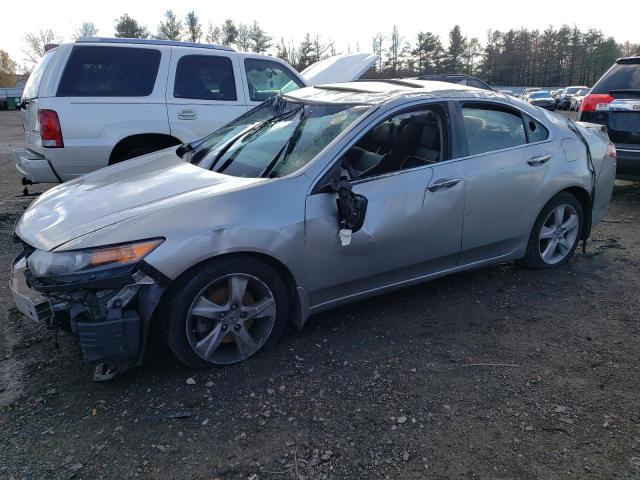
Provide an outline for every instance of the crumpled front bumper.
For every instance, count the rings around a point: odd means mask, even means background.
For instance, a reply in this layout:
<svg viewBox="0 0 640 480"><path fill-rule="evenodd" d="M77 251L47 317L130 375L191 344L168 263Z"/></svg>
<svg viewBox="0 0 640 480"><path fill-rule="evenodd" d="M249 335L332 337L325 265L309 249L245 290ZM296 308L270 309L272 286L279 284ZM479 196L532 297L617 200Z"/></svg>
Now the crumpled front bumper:
<svg viewBox="0 0 640 480"><path fill-rule="evenodd" d="M81 285L34 287L32 279L29 274L25 257L21 255L13 264L10 286L16 306L20 312L32 321L43 322L52 329L61 327L78 337L84 360L87 364L120 364L130 366L141 364L144 351L146 334L151 317L159 301L163 290L153 278L139 270L126 277L116 280L110 288L92 288Z"/></svg>

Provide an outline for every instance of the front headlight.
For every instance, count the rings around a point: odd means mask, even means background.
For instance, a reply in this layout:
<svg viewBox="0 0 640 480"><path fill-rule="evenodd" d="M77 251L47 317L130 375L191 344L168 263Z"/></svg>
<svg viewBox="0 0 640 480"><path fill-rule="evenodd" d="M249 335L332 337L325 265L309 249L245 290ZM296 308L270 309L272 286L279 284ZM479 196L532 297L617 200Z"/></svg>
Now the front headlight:
<svg viewBox="0 0 640 480"><path fill-rule="evenodd" d="M82 250L55 252L49 252L41 250L36 250L28 257L27 262L29 270L35 277L62 276L77 274L84 274L97 273L115 268L125 269L136 264L162 243L163 239L151 239L132 243L93 248Z"/></svg>

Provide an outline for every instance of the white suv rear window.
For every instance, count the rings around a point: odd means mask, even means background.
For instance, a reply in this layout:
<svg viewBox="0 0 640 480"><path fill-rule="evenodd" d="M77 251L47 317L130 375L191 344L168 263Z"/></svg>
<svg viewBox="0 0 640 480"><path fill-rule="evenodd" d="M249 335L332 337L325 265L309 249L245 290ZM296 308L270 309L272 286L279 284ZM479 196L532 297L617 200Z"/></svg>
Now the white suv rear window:
<svg viewBox="0 0 640 480"><path fill-rule="evenodd" d="M67 63L59 85L57 95L61 97L141 97L150 95L154 87L159 67L161 56L160 51L155 49L105 46L75 46L72 51Z"/></svg>
<svg viewBox="0 0 640 480"><path fill-rule="evenodd" d="M39 87L45 71L46 71L47 67L54 57L57 51L54 49L46 53L35 66L26 83L23 94L23 98L30 99L35 99L38 95Z"/></svg>

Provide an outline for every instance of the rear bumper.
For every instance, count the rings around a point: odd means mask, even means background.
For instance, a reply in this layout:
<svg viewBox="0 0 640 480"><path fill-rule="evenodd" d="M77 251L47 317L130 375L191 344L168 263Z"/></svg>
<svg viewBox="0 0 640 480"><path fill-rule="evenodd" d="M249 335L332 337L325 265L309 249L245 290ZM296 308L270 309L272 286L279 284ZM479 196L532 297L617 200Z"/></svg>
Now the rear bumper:
<svg viewBox="0 0 640 480"><path fill-rule="evenodd" d="M640 144L637 149L630 149L622 147L616 147L617 157L617 166L616 177L620 179L640 180Z"/></svg>
<svg viewBox="0 0 640 480"><path fill-rule="evenodd" d="M14 149L12 155L13 160L17 169L23 177L33 183L60 183L60 180L51 166L50 162L44 157L28 149Z"/></svg>

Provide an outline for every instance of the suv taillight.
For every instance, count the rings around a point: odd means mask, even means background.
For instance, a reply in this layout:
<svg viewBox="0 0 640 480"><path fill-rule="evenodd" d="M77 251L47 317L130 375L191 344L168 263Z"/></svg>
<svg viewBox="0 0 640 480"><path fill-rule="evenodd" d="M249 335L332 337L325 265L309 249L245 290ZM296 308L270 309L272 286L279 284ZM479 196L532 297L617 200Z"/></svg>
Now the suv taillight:
<svg viewBox="0 0 640 480"><path fill-rule="evenodd" d="M607 110L609 105L614 99L614 97L608 94L589 94L583 98L580 108L580 111L584 111L593 112L599 110Z"/></svg>
<svg viewBox="0 0 640 480"><path fill-rule="evenodd" d="M60 148L64 147L61 129L59 119L57 113L52 110L38 110L38 116L40 127L40 134L43 147L52 148Z"/></svg>
<svg viewBox="0 0 640 480"><path fill-rule="evenodd" d="M613 142L609 142L607 147L606 156L613 158L617 158L617 154L615 146Z"/></svg>

